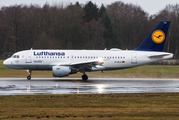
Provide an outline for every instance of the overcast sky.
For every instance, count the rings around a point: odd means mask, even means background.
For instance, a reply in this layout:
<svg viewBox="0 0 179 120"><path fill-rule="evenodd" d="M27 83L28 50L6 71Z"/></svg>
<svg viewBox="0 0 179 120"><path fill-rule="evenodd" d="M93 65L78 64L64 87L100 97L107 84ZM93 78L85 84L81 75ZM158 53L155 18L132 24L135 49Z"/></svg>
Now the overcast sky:
<svg viewBox="0 0 179 120"><path fill-rule="evenodd" d="M158 12L164 8L165 8L166 5L170 4L174 4L178 3L179 5L179 0L120 0L126 3L133 3L135 5L140 5L144 11L148 12L150 15L154 14ZM27 4L25 5L33 4L37 4L41 6L42 6L47 2L51 5L55 4L56 3L62 3L66 5L68 5L70 3L76 3L76 1L78 1L80 3L84 4L88 2L89 0L0 0L0 7L4 6L8 6L18 4L16 5L23 4ZM108 5L116 1L119 1L117 0L91 0L92 2L98 4L96 5L101 6L102 2L104 5Z"/></svg>

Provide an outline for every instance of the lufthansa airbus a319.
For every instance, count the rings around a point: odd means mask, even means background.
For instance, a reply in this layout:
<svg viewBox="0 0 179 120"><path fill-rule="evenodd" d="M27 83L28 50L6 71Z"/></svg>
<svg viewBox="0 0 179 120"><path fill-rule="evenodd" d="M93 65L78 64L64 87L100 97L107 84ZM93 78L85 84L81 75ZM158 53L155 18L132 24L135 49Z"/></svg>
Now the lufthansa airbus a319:
<svg viewBox="0 0 179 120"><path fill-rule="evenodd" d="M163 52L163 50L166 39L170 21L161 21L154 29L146 38L136 49L130 50L122 50L115 48L108 50L36 50L34 49L17 52L3 62L3 64L7 67L15 69L28 70L29 74L26 79L31 80L31 70L53 70L53 77L64 77L79 72L83 73L82 80L87 80L88 78L85 72L95 71L99 71L116 70L130 68L143 65L148 64L166 59L169 59L173 57L173 53Z"/></svg>

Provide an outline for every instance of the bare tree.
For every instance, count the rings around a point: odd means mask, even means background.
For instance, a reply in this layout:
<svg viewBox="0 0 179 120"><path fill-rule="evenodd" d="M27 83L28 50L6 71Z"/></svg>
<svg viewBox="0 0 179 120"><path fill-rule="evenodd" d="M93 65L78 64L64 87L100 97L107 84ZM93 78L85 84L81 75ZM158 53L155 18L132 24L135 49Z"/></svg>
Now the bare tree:
<svg viewBox="0 0 179 120"><path fill-rule="evenodd" d="M94 20L90 21L91 22L86 22L84 26L84 32L87 40L86 47L89 49L103 49L104 47L104 42L103 33L105 29L102 24L99 18L98 21Z"/></svg>
<svg viewBox="0 0 179 120"><path fill-rule="evenodd" d="M143 27L147 22L148 14L142 10L140 6L136 6L131 4L126 4L122 2L119 1L107 6L107 10L108 14L112 21L115 26L115 30L117 31L118 37L122 45L122 48L126 48L130 49L134 48L138 46L141 40L145 38L146 33L144 32L146 28L146 25L144 29L144 27Z"/></svg>

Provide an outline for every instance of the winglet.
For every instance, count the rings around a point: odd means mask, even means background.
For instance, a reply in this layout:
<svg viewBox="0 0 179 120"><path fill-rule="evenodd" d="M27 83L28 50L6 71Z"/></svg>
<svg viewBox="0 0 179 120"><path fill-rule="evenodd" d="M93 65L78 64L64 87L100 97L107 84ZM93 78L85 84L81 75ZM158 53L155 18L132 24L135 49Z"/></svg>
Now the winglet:
<svg viewBox="0 0 179 120"><path fill-rule="evenodd" d="M162 52L165 44L165 42L167 35L168 30L170 23L170 21L161 21L155 28L147 37L136 49L133 50L138 51L151 51Z"/></svg>

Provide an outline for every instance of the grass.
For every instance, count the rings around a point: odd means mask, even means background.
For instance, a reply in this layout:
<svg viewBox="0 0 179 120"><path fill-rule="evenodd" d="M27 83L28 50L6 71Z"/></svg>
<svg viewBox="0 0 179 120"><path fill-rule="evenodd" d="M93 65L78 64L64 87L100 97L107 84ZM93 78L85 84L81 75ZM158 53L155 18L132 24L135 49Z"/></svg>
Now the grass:
<svg viewBox="0 0 179 120"><path fill-rule="evenodd" d="M89 94L57 95L29 95L7 96L0 96L0 119L25 119L29 120L36 119L42 119L47 120L45 119L55 120L60 118L81 120L86 119L92 120L95 119L101 119L106 120L111 119L115 120L122 119L143 119L147 120L152 119L170 119L175 120L179 119L179 93L141 93L133 94L127 93L125 94Z"/></svg>
<svg viewBox="0 0 179 120"><path fill-rule="evenodd" d="M145 65L143 66L132 68L122 70L108 71L104 71L104 73L101 73L101 71L93 72L87 72L87 74L89 77L90 78L179 78L179 66L175 65ZM26 71L27 70L16 70L5 67L2 63L3 63L3 60L0 60L0 77L5 77L16 78L21 77L26 78L28 74ZM52 71L32 71L32 78L53 78ZM77 73L79 74L73 74L67 77L72 78L81 78L82 73Z"/></svg>

